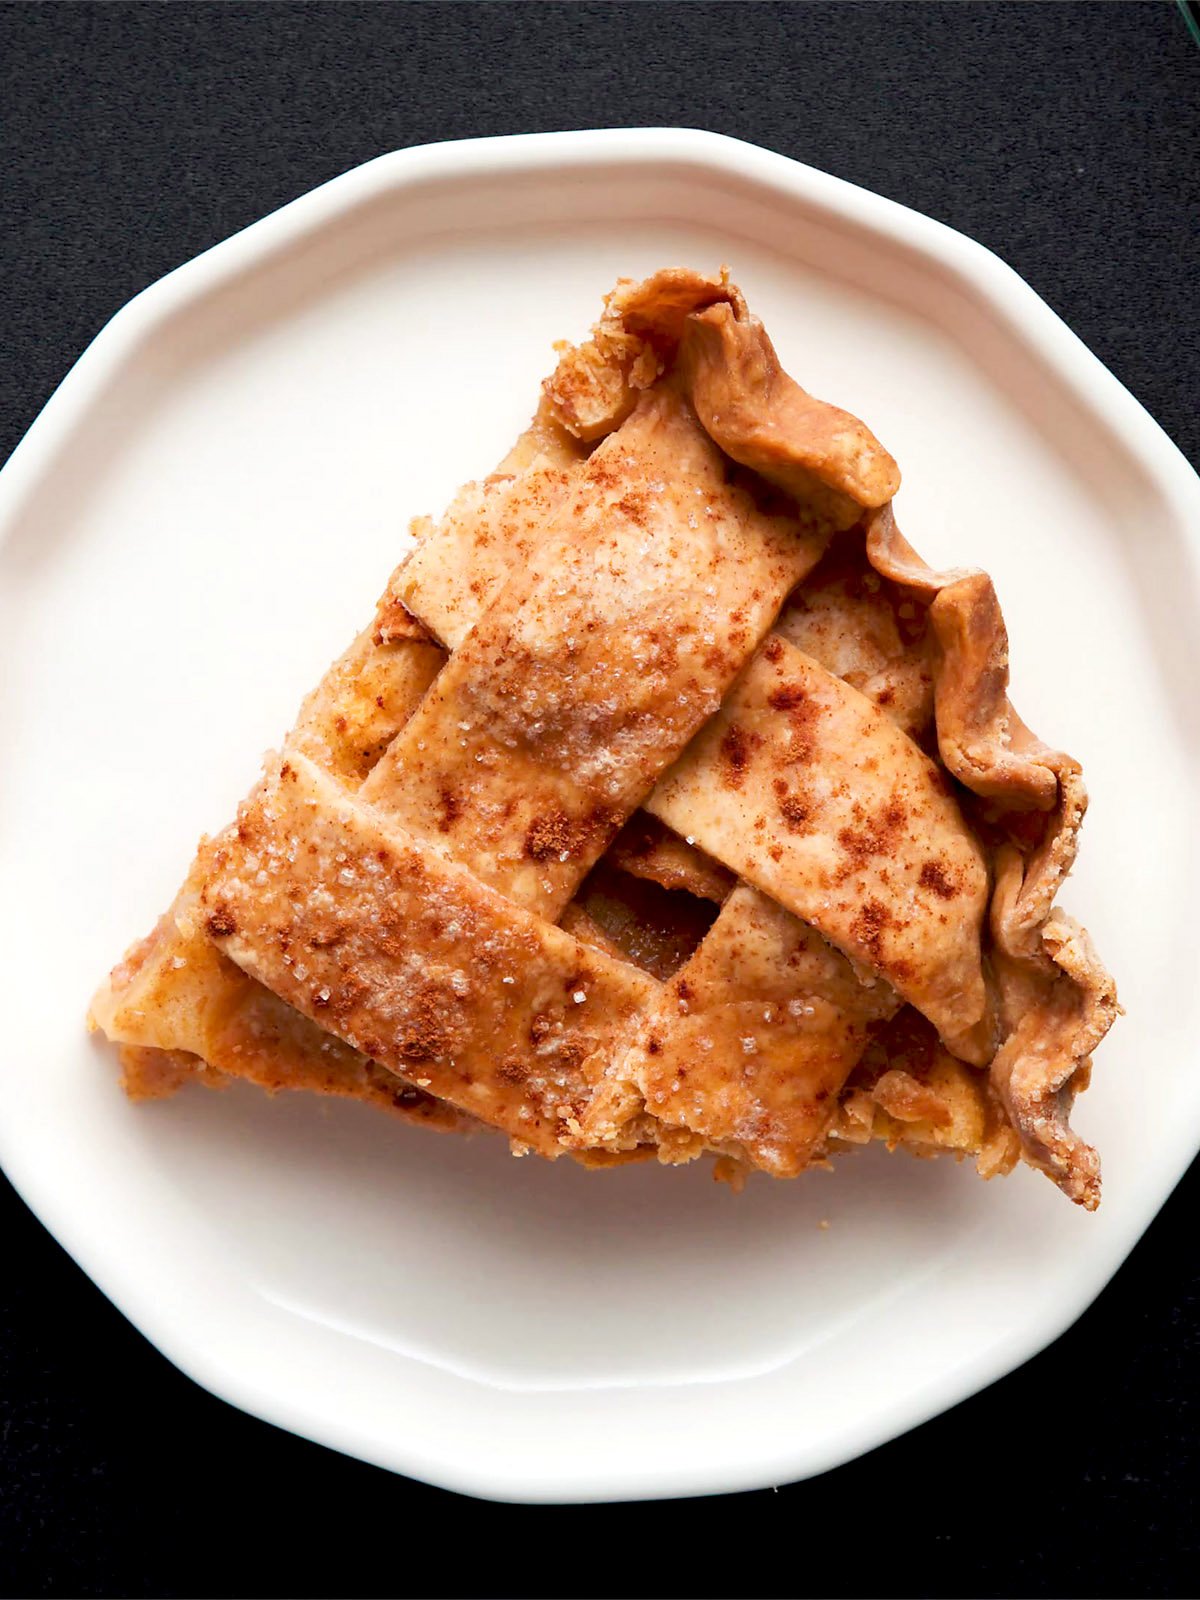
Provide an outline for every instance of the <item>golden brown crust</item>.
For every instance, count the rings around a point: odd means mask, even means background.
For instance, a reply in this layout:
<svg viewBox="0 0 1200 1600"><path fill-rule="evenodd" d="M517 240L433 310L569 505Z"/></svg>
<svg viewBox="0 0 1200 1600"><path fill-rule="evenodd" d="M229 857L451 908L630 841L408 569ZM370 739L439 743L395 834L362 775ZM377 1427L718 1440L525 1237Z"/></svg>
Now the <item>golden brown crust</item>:
<svg viewBox="0 0 1200 1600"><path fill-rule="evenodd" d="M1020 1138L1025 1159L1051 1177L1070 1198L1091 1210L1099 1203L1099 1161L1095 1152L1070 1129L1068 1120L1075 1093L1086 1082L1090 1054L1119 1012L1114 986L1084 934L1053 909L1054 897L1074 862L1087 797L1077 762L1039 740L1018 717L1008 698L1008 639L992 581L980 572L935 572L924 564L901 535L889 505L867 518L867 554L879 573L926 597L939 648L934 670L938 742L943 761L956 778L983 801L978 821L996 840L990 927L1001 1006L1002 1040L991 1065L993 1084Z"/></svg>
<svg viewBox="0 0 1200 1600"><path fill-rule="evenodd" d="M709 933L649 1012L629 1053L612 1068L580 1131L581 1142L620 1142L630 1124L644 1112L654 1119L655 1135L673 1162L715 1149L776 1176L794 1176L821 1155L843 1083L863 1050L871 1024L891 1014L899 1003L886 984L862 985L848 962L810 928L754 889L742 885L733 892Z"/></svg>
<svg viewBox="0 0 1200 1600"><path fill-rule="evenodd" d="M515 571L529 562L553 521L567 506L579 469L537 465L516 474L495 473L479 483L465 484L437 525L430 524L413 554L394 572L385 598L420 618L431 634L449 649L457 649Z"/></svg>
<svg viewBox="0 0 1200 1600"><path fill-rule="evenodd" d="M548 511L548 531L525 561L519 562L364 785L363 798L388 810L404 827L518 902L552 919L559 916L581 880L665 768L715 709L738 670L757 646L790 590L820 558L825 538L804 531L793 518L763 511L745 490L727 482L719 453L670 389L644 395L627 421L579 468L563 506Z"/></svg>
<svg viewBox="0 0 1200 1600"><path fill-rule="evenodd" d="M412 1084L404 1082L307 1019L228 960L205 933L198 892L209 862L204 850L186 886L152 935L135 946L92 1002L91 1021L122 1047L123 1083L132 1099L162 1098L191 1082L217 1088L239 1078L271 1093L287 1089L361 1100L443 1131L463 1130L471 1120Z"/></svg>
<svg viewBox="0 0 1200 1600"><path fill-rule="evenodd" d="M869 1137L922 1154L973 1155L983 1176L1008 1170L1019 1151L1085 1207L1098 1201L1098 1163L1066 1119L1118 1003L1085 935L1052 907L1073 858L1086 799L1077 763L1035 739L1008 702L1007 637L991 580L976 572L933 573L902 538L890 509L899 471L867 427L795 385L729 278L673 269L616 287L590 340L564 352L531 424L494 475L465 489L390 580L371 627L327 673L235 826L202 851L168 918L117 969L94 1003L93 1020L123 1046L126 1089L143 1099L229 1078L351 1096L448 1129L486 1120L526 1148L606 1167L648 1157L679 1163L708 1150L735 1187L751 1167L786 1176Z"/></svg>
<svg viewBox="0 0 1200 1600"><path fill-rule="evenodd" d="M588 447L567 430L557 418L548 400L543 396L528 427L495 469L498 475L515 475L536 468L568 468L587 456Z"/></svg>
<svg viewBox="0 0 1200 1600"><path fill-rule="evenodd" d="M1024 1159L1052 1178L1072 1200L1092 1211L1100 1202L1100 1170L1098 1154L1068 1125L1075 1095L1087 1085L1091 1055L1120 1012L1113 980L1103 967L1086 932L1059 911L1052 911L1039 930L1040 949L1032 955L1009 955L1002 943L1008 901L1019 896L1023 868L1018 852L1010 847L1002 852L992 926L1001 930L994 956L1005 1023L1005 1038L991 1065L991 1081L1021 1139Z"/></svg>
<svg viewBox="0 0 1200 1600"><path fill-rule="evenodd" d="M765 477L805 508L815 525L834 531L851 527L866 509L887 504L899 488L900 474L895 462L860 419L812 397L785 373L759 320L722 303L688 318L681 355L687 390L701 422L712 438L734 460Z"/></svg>
<svg viewBox="0 0 1200 1600"><path fill-rule="evenodd" d="M724 272L714 277L670 268L638 283L622 280L611 295L589 341L567 350L543 389L550 412L567 431L586 441L603 437L625 421L646 389L674 368L705 430L726 455L786 492L810 525L826 532L852 526L864 510L886 504L900 487L897 464L860 420L809 395L784 372L768 337Z"/></svg>
<svg viewBox="0 0 1200 1600"><path fill-rule="evenodd" d="M738 679L719 711L651 795L647 808L813 927L867 973L878 975L936 1022L951 1049L977 1060L989 1059L991 1025L981 963L980 937L989 883L983 856L935 765L871 700L775 636Z"/></svg>
<svg viewBox="0 0 1200 1600"><path fill-rule="evenodd" d="M543 384L545 410L569 433L582 441L594 441L620 426L632 412L640 394L652 385L672 362L688 317L721 299L739 296L724 272L713 278L682 269L667 269L639 282L622 278L605 301L605 309L589 340L565 349L555 371Z"/></svg>
<svg viewBox="0 0 1200 1600"><path fill-rule="evenodd" d="M219 954L199 916L196 902L208 868L210 845L204 840L177 899L150 935L135 945L94 997L88 1019L114 1041L142 1051L125 1083L134 1095L154 1078L149 1052L159 1047L175 1058L173 1070L164 1063L161 1084L242 1078L271 1092L285 1087L366 1100L447 1130L465 1125L462 1115L378 1068L313 1025ZM400 621L387 634L377 621L353 642L304 702L288 742L353 791L415 707L445 657L417 624ZM201 1059L217 1078L180 1076L179 1061L188 1055Z"/></svg>
<svg viewBox="0 0 1200 1600"><path fill-rule="evenodd" d="M928 607L907 589L880 575L868 562L862 530L854 529L834 540L821 563L792 596L776 624L775 632L880 706L892 720L927 751L933 718L933 634L928 622Z"/></svg>
<svg viewBox="0 0 1200 1600"><path fill-rule="evenodd" d="M359 637L333 666L319 688L305 702L292 738L295 747L349 784L359 783L390 744L441 667L446 656L410 618L414 631L406 635L393 618L391 628L384 632L379 616L374 626Z"/></svg>
<svg viewBox="0 0 1200 1600"><path fill-rule="evenodd" d="M224 954L303 1016L394 1073L550 1156L560 1154L563 1119L580 1115L612 1047L650 997L655 985L630 965L612 960L502 897L413 837L373 806L354 802L303 756L293 753L270 764L262 783L240 809L237 823L216 840L200 899L207 928Z"/></svg>

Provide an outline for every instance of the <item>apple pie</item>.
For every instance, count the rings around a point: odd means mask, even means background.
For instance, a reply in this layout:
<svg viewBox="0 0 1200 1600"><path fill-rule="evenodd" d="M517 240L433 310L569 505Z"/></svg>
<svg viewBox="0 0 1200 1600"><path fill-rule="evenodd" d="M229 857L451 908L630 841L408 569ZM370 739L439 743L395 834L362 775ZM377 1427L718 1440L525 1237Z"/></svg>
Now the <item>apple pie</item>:
<svg viewBox="0 0 1200 1600"><path fill-rule="evenodd" d="M1096 1047L1120 1008L1088 936L1054 904L1073 861L1086 798L1078 764L1028 730L1009 702L1006 630L991 580L977 569L931 570L904 539L893 511L900 470L862 421L810 395L782 370L769 338L728 276L669 269L614 289L588 340L562 349L530 425L492 475L465 485L440 521L416 520L414 548L392 575L370 623L326 674L230 827L202 843L173 906L117 966L91 1005L91 1022L120 1047L126 1091L139 1100L231 1081L351 1097L445 1132L486 1125L507 1135L513 1151L603 1166L715 1156L715 1174L738 1185L751 1170L786 1178L872 1139L922 1155L971 1156L984 1178L1028 1162L1089 1210L1100 1200L1099 1158L1068 1123Z"/></svg>

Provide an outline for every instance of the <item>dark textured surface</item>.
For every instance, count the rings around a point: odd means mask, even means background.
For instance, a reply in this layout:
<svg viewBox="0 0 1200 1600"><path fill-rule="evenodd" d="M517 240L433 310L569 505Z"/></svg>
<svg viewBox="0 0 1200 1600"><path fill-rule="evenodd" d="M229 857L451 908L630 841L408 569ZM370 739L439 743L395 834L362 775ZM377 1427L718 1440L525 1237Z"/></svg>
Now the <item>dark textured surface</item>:
<svg viewBox="0 0 1200 1600"><path fill-rule="evenodd" d="M1193 460L1200 459L1200 409L1196 406L1200 55L1172 5L315 5L0 5L0 459L12 448L85 343L132 294L179 262L323 180L391 147L477 134L660 122L708 127L768 145L927 211L990 245L1017 268L1150 409ZM1200 1197L1194 1171L1101 1299L1056 1346L987 1392L874 1455L806 1485L722 1500L604 1508L525 1509L476 1504L386 1476L248 1419L190 1385L125 1324L10 1193L0 1195L5 1270L0 1295L0 1589L9 1594L161 1595L658 1593L663 1594L1194 1595L1200 1566L1190 1479L1196 1468L1197 1277L1191 1213Z"/></svg>

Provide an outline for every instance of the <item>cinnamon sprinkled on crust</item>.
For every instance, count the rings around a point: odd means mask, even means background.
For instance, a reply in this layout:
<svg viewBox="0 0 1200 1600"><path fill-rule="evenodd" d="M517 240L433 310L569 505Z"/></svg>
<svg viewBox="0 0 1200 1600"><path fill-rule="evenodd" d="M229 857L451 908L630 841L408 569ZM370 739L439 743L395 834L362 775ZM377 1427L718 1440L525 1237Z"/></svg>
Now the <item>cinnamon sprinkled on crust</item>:
<svg viewBox="0 0 1200 1600"><path fill-rule="evenodd" d="M946 871L945 867L939 861L929 860L922 866L919 876L920 885L944 900L952 900L958 892L958 887Z"/></svg>
<svg viewBox="0 0 1200 1600"><path fill-rule="evenodd" d="M232 914L227 907L220 903L208 916L205 923L208 933L215 938L223 938L231 936L237 932L237 924Z"/></svg>

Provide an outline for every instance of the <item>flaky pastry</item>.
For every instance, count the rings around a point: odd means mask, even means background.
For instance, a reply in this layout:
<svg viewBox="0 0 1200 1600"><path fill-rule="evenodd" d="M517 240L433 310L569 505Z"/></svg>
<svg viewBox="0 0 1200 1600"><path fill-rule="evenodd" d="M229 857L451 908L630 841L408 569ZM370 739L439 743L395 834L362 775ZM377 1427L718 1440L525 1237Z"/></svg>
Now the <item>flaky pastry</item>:
<svg viewBox="0 0 1200 1600"><path fill-rule="evenodd" d="M892 508L900 470L863 422L809 394L784 372L765 331L728 277L674 269L617 285L588 341L563 350L530 426L492 476L465 485L441 520L413 523L417 546L392 575L371 624L327 673L231 826L203 843L173 907L116 968L92 1003L91 1022L120 1046L126 1090L137 1099L236 1079L363 1100L443 1131L492 1126L525 1151L602 1166L716 1156L716 1174L738 1183L750 1169L787 1178L872 1138L925 1155L971 1155L985 1177L1025 1160L1089 1210L1099 1202L1099 1160L1067 1120L1117 1008L1115 989L1085 934L1055 907L1087 803L1077 762L1037 740L1009 704L1006 631L991 580L977 570L932 571L900 535Z"/></svg>

